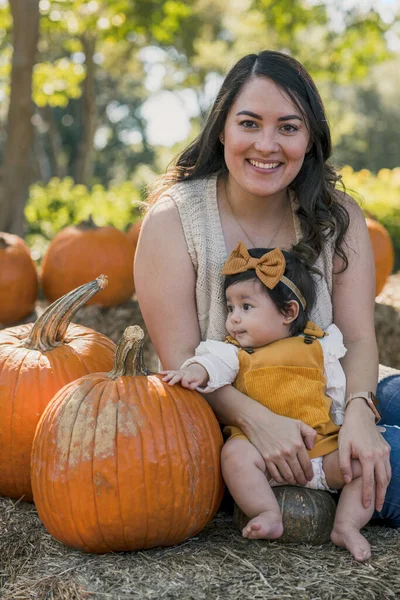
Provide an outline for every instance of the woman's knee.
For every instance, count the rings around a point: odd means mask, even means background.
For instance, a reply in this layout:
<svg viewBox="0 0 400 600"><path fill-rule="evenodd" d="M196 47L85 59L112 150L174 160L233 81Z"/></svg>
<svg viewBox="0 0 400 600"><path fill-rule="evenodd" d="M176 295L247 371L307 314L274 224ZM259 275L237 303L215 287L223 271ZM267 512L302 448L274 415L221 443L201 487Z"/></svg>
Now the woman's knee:
<svg viewBox="0 0 400 600"><path fill-rule="evenodd" d="M390 425L400 425L400 374L398 375L392 375L380 381L378 385L377 392L378 409L382 417L382 423Z"/></svg>

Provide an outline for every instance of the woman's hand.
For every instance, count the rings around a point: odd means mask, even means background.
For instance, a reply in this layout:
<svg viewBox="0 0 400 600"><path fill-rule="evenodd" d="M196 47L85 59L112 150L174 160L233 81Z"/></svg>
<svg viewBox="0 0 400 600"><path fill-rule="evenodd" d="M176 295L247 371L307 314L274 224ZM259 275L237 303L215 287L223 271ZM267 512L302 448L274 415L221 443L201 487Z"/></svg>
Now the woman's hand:
<svg viewBox="0 0 400 600"><path fill-rule="evenodd" d="M339 456L340 468L346 483L350 482L352 478L351 459L358 459L361 464L363 481L362 502L364 507L368 508L373 500L377 511L382 510L387 487L391 479L390 454L390 447L379 432L379 428L374 424L374 415L363 399L354 399L346 411L345 421L339 432ZM375 498L372 497L375 487Z"/></svg>
<svg viewBox="0 0 400 600"><path fill-rule="evenodd" d="M277 415L267 410L259 404L259 414L255 415L256 407L254 411L252 421L240 425L252 443L259 451L263 457L268 471L271 477L280 484L305 485L313 476L312 464L306 449L312 449L315 439L316 431L301 421Z"/></svg>

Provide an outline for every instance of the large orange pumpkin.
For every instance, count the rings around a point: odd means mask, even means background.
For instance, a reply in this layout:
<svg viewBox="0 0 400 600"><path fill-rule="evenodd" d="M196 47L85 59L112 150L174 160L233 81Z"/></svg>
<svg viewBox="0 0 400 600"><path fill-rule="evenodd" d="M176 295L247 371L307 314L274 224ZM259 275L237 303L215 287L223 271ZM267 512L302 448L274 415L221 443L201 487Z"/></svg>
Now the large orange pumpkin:
<svg viewBox="0 0 400 600"><path fill-rule="evenodd" d="M34 263L31 258L29 248L21 238L15 235L4 233L0 233L0 324L9 325L17 322L29 315L34 309L38 291L38 282L37 271Z"/></svg>
<svg viewBox="0 0 400 600"><path fill-rule="evenodd" d="M93 280L100 271L108 275L109 283L107 288L103 290L87 304L100 304L104 306L113 306L128 301L134 292L133 267L134 250L125 233L113 227L98 227L90 220L79 225L65 228L54 237L43 259L42 266L42 283L44 294L51 303L66 293L89 280Z"/></svg>
<svg viewBox="0 0 400 600"><path fill-rule="evenodd" d="M50 533L61 542L87 552L102 553L113 551L126 551L177 544L199 532L214 516L220 503L223 490L220 468L221 432L213 412L201 395L178 386L170 387L157 375L146 375L142 361L143 331L137 326L127 328L116 350L114 368L111 372L88 375L64 387L47 407L37 428L32 451L32 483L35 503L41 520Z"/></svg>
<svg viewBox="0 0 400 600"><path fill-rule="evenodd" d="M374 257L376 276L376 295L379 295L383 288L389 276L392 272L394 264L394 250L391 238L387 230L383 225L371 218L366 218L367 225L373 251Z"/></svg>
<svg viewBox="0 0 400 600"><path fill-rule="evenodd" d="M105 286L106 278L103 276L71 292L46 309L36 322L3 330L0 334L0 495L18 498L24 496L24 500L33 500L30 481L30 454L35 430L42 412L57 391L72 380L92 372L112 368L115 344L105 336L90 329L69 323L74 314L88 299Z"/></svg>

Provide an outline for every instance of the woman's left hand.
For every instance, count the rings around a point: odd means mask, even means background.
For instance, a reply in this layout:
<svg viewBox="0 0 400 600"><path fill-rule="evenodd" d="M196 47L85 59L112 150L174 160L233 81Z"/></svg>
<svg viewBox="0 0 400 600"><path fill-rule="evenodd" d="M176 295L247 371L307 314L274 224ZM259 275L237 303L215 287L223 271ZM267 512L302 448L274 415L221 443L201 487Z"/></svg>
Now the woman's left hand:
<svg viewBox="0 0 400 600"><path fill-rule="evenodd" d="M354 399L346 411L345 421L339 432L339 457L340 467L345 483L349 483L352 479L351 459L358 459L361 464L363 481L362 500L364 508L368 508L374 499L376 511L381 511L387 488L391 478L390 453L390 446L383 438L374 422L374 415L363 399ZM374 488L376 497L373 499Z"/></svg>

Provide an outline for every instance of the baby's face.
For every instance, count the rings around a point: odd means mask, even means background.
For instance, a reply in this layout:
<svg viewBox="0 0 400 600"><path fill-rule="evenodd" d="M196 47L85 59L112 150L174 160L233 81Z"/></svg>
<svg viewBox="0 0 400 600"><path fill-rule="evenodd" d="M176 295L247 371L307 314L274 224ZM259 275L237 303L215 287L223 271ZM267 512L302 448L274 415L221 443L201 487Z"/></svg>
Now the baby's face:
<svg viewBox="0 0 400 600"><path fill-rule="evenodd" d="M241 346L254 348L261 347L278 340L289 336L289 327L284 322L286 317L281 314L269 296L262 288L262 284L257 280L249 280L232 284L226 291L226 295L228 315L226 321L226 328L228 332Z"/></svg>

